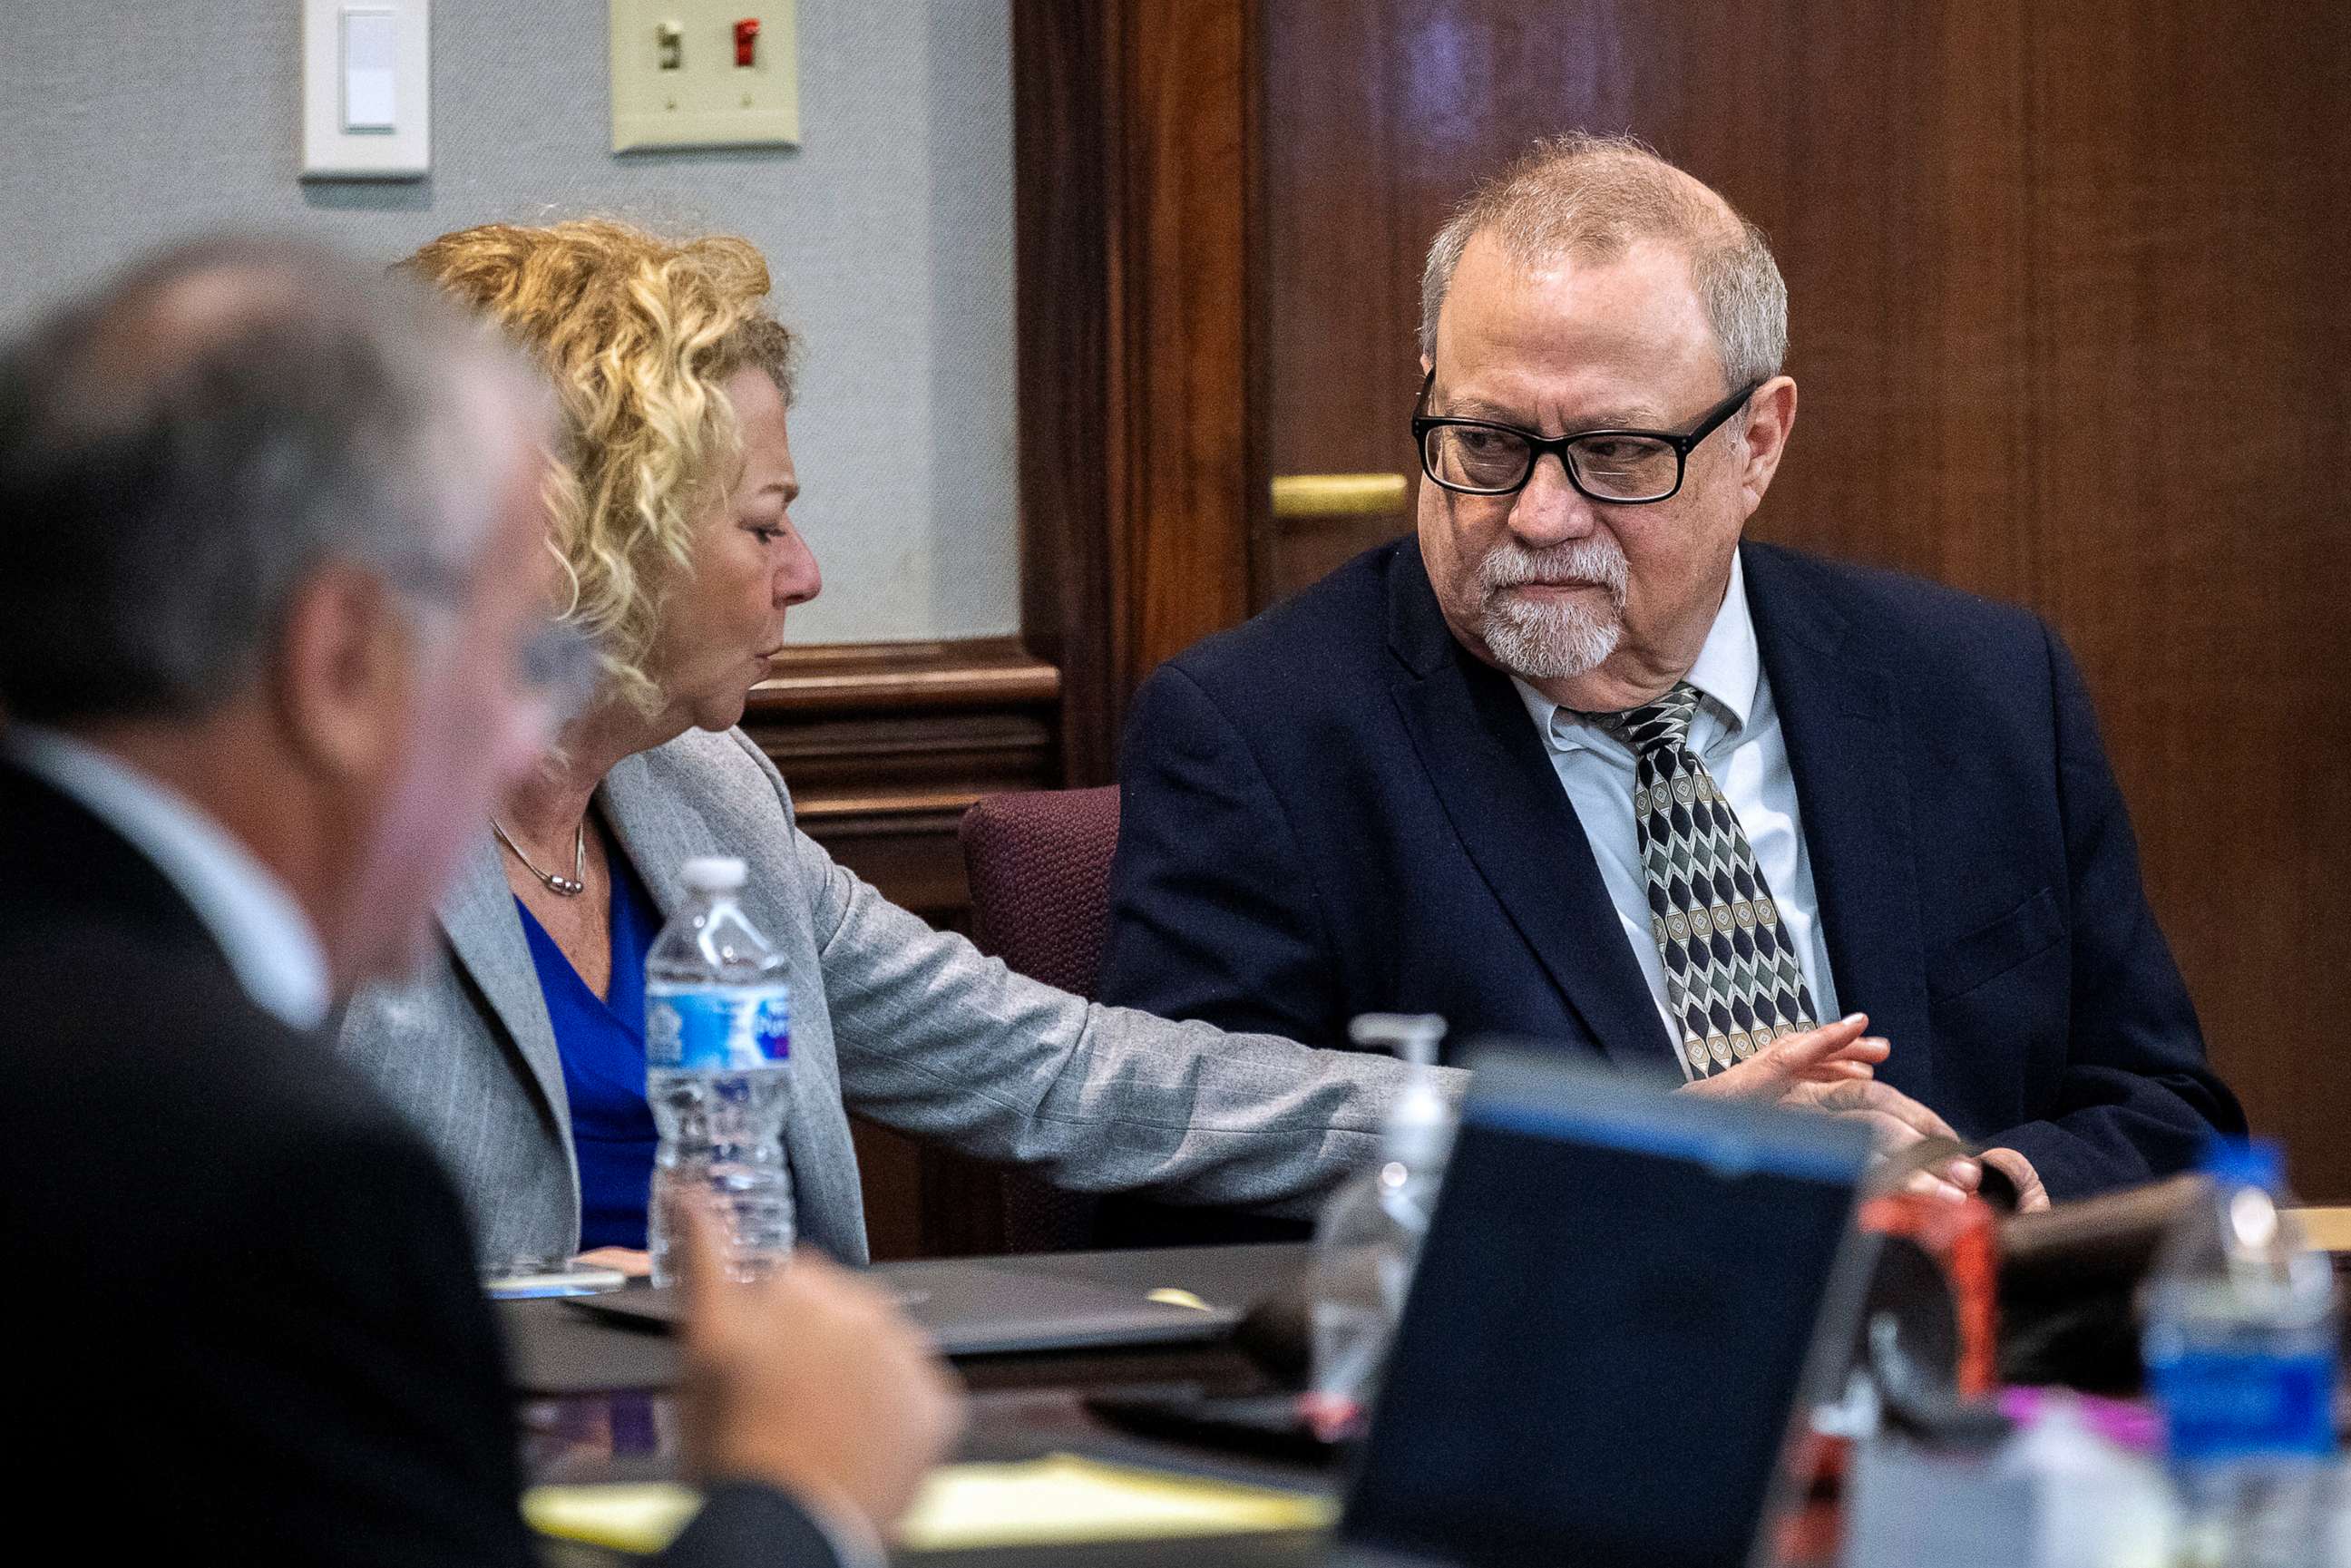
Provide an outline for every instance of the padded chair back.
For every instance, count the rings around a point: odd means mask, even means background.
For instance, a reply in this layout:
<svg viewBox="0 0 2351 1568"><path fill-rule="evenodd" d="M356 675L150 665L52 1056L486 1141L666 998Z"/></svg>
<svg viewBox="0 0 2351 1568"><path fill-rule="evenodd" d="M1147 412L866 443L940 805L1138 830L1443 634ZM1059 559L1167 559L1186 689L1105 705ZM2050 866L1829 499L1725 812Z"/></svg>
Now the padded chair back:
<svg viewBox="0 0 2351 1568"><path fill-rule="evenodd" d="M1019 973L1091 1000L1107 935L1109 873L1119 829L1119 795L1115 785L1091 789L1012 793L981 799L967 810L958 828L970 886L975 942ZM1090 1195L1062 1191L1034 1176L1010 1170L1002 1178L1006 1246L1014 1253L1063 1250L1091 1244L1097 1200Z"/></svg>
<svg viewBox="0 0 2351 1568"><path fill-rule="evenodd" d="M967 810L958 829L971 889L975 941L1016 971L1091 1000L1108 930L1108 876L1119 833L1119 794L1115 785L1098 788L1005 794L982 799Z"/></svg>

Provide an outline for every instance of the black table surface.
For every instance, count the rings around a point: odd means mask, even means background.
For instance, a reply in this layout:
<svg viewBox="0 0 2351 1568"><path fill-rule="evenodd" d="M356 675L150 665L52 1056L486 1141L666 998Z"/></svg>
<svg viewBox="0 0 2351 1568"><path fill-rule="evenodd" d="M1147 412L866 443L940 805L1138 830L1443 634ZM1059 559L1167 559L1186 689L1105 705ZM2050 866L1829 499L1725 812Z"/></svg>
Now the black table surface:
<svg viewBox="0 0 2351 1568"><path fill-rule="evenodd" d="M495 1302L508 1350L510 1376L519 1392L538 1396L666 1390L676 1381L676 1361L672 1340L655 1328L624 1323L561 1298ZM1296 1277L1305 1268L1307 1247L1298 1242L1238 1246L1061 1253L972 1260L993 1270L1015 1262L1022 1271L1080 1280L1134 1294L1159 1289L1186 1290L1214 1307L1244 1310ZM1126 1351L1061 1352L974 1358L962 1364L968 1380L1024 1385L1041 1375L1053 1381L1100 1386L1148 1379L1150 1369L1204 1354L1202 1346ZM1209 1346L1205 1354L1218 1359L1231 1356L1229 1347Z"/></svg>
<svg viewBox="0 0 2351 1568"><path fill-rule="evenodd" d="M1258 1395L1274 1386L1259 1364L1229 1343L966 1357L956 1364L971 1396L971 1418L959 1458L1011 1461L1061 1452L1238 1479L1324 1490L1335 1481L1326 1468L1235 1455L1118 1433L1085 1410L1086 1396L1113 1390L1194 1389L1215 1395ZM676 1415L666 1391L675 1379L675 1356L667 1334L595 1315L561 1300L496 1302L523 1416L526 1470L534 1482L665 1479L677 1472ZM1165 1288L1187 1291L1214 1306L1245 1309L1296 1278L1307 1262L1302 1244L1261 1245L1038 1255L1019 1260L1022 1268L1134 1291ZM896 1555L893 1562L994 1568L1187 1568L1209 1563L1286 1568L1313 1561L1324 1548L1318 1532L1294 1533ZM566 1551L566 1559L598 1560Z"/></svg>

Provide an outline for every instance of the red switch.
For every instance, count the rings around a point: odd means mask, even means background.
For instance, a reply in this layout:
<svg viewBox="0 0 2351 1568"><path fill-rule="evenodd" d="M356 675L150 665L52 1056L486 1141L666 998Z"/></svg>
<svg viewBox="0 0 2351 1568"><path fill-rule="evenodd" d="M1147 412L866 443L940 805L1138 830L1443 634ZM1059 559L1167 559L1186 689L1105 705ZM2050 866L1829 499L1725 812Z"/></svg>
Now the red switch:
<svg viewBox="0 0 2351 1568"><path fill-rule="evenodd" d="M737 68L749 68L755 65L756 44L761 25L757 18L746 18L736 22L733 28Z"/></svg>

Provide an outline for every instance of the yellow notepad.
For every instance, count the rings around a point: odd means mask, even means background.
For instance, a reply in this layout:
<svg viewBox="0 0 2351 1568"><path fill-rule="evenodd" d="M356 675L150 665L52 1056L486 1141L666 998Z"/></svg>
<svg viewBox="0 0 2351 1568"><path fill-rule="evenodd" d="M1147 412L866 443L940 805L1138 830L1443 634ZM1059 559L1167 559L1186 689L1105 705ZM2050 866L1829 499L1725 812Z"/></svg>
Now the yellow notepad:
<svg viewBox="0 0 2351 1568"><path fill-rule="evenodd" d="M620 1551L650 1553L666 1547L702 1506L699 1494L685 1487L667 1482L540 1485L526 1489L520 1503L526 1521L539 1533Z"/></svg>
<svg viewBox="0 0 2351 1568"><path fill-rule="evenodd" d="M1223 1534L1319 1528L1332 1521L1334 1505L1317 1495L1102 1463L1067 1453L1027 1462L954 1464L933 1473L897 1533L901 1544L914 1550L966 1549ZM669 1482L535 1486L522 1499L528 1522L542 1533L624 1551L654 1552L673 1540L700 1507L699 1495Z"/></svg>

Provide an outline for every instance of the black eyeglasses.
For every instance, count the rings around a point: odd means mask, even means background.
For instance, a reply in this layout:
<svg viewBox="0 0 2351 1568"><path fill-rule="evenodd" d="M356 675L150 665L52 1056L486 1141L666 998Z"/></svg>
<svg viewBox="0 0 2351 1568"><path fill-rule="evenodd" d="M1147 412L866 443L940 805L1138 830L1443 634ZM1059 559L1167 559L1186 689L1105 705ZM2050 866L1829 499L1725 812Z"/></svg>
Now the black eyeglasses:
<svg viewBox="0 0 2351 1568"><path fill-rule="evenodd" d="M1751 382L1709 410L1684 433L1621 429L1591 430L1552 437L1500 423L1428 415L1425 411L1435 381L1431 367L1416 401L1412 426L1426 476L1441 487L1458 494L1484 497L1513 496L1530 481L1537 460L1547 454L1558 456L1574 489L1593 501L1620 505L1648 504L1670 499L1681 487L1688 453L1742 407L1763 382Z"/></svg>

